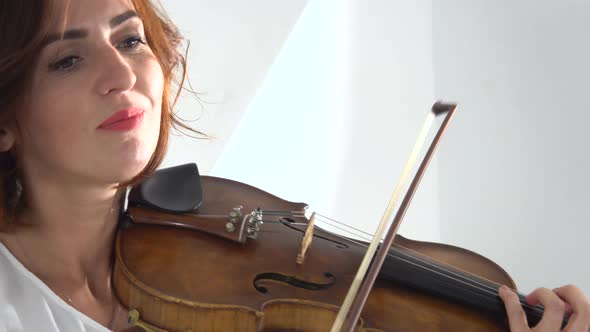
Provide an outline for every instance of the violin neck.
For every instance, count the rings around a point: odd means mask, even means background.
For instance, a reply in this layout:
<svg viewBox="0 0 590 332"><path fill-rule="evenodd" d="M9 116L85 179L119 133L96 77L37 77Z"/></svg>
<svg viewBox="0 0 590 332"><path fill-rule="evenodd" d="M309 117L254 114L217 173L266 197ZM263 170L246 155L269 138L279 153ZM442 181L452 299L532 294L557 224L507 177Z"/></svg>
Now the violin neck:
<svg viewBox="0 0 590 332"><path fill-rule="evenodd" d="M429 258L402 247L392 247L378 276L379 280L396 283L424 293L439 297L446 300L478 310L501 322L506 321L506 315L504 305L498 294L499 285L488 280L456 268L439 263ZM530 326L534 326L540 321L543 311L543 306L534 307L526 304L525 297L518 293Z"/></svg>

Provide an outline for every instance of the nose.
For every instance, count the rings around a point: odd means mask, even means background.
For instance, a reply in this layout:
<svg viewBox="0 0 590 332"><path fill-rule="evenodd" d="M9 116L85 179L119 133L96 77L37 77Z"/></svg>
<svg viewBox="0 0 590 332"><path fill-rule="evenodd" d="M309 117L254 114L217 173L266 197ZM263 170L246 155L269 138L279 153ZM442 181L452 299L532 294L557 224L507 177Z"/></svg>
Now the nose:
<svg viewBox="0 0 590 332"><path fill-rule="evenodd" d="M123 92L130 90L134 87L137 80L136 75L131 65L126 57L113 47L107 47L100 51L99 52L99 60L97 63L98 76L97 85L98 92L102 95L106 95L114 93Z"/></svg>

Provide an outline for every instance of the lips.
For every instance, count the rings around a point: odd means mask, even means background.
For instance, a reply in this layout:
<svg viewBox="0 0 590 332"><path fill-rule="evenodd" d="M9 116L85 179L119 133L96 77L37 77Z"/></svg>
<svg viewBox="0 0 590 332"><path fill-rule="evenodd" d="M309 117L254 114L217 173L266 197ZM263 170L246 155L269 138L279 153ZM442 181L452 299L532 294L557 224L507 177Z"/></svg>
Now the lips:
<svg viewBox="0 0 590 332"><path fill-rule="evenodd" d="M134 123L138 124L143 117L144 110L136 107L132 107L127 109L118 111L101 123L96 129L108 129L118 127L120 127L120 125ZM129 127L128 125L123 127Z"/></svg>

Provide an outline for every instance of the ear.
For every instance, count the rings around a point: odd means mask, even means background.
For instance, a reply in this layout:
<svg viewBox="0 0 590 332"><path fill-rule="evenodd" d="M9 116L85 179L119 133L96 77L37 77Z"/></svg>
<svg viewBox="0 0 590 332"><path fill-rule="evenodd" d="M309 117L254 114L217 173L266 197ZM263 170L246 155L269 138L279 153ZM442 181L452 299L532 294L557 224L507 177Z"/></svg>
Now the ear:
<svg viewBox="0 0 590 332"><path fill-rule="evenodd" d="M3 125L1 126L0 127L0 152L6 152L10 150L14 145L16 140L16 136L14 131L13 128Z"/></svg>

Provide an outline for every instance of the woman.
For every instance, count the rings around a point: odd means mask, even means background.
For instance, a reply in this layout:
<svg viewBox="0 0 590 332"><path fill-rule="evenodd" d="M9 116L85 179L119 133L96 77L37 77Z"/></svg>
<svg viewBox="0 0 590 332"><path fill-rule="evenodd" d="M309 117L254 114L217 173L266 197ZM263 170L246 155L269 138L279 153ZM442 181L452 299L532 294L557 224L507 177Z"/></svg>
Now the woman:
<svg viewBox="0 0 590 332"><path fill-rule="evenodd" d="M127 329L126 313L114 295L111 286L113 242L123 188L150 174L161 162L166 146L169 127L174 124L186 128L174 118L171 109L173 76L177 68L184 78L184 59L177 50L180 39L173 25L154 9L148 0L0 0L0 144L2 176L0 251L0 331L102 331ZM590 324L590 301L577 287L567 286L556 290L540 289L532 293L528 300L545 304L547 312L535 331L558 331L565 310L572 311L567 331L588 331ZM500 294L505 301L512 331L529 331L517 298L512 292L501 289Z"/></svg>
<svg viewBox="0 0 590 332"><path fill-rule="evenodd" d="M131 180L154 170L163 158L169 127L175 120L170 111L170 85L175 67L182 66L182 57L175 51L180 40L172 25L159 18L147 1L25 1L1 0L0 5L0 32L2 43L0 50L0 85L2 124L0 131L0 148L2 152L4 198L2 206L3 229L0 239L4 246L0 261L0 330L19 331L79 331L83 325L86 331L119 330L126 326L126 314L114 296L111 288L112 246L120 203L121 189ZM116 123L113 116L133 119Z"/></svg>

